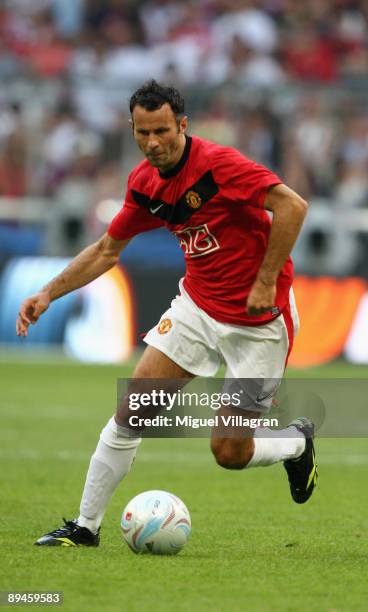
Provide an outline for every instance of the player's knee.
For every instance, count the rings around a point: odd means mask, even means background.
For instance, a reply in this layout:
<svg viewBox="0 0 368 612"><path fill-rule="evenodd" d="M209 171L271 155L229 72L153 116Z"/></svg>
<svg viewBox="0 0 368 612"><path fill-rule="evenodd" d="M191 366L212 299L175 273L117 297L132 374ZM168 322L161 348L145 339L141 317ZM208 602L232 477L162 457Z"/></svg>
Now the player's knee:
<svg viewBox="0 0 368 612"><path fill-rule="evenodd" d="M226 469L235 470L240 470L245 468L249 462L253 454L253 441L245 439L240 441L236 441L231 439L219 439L213 438L211 442L211 449L217 463L217 464Z"/></svg>

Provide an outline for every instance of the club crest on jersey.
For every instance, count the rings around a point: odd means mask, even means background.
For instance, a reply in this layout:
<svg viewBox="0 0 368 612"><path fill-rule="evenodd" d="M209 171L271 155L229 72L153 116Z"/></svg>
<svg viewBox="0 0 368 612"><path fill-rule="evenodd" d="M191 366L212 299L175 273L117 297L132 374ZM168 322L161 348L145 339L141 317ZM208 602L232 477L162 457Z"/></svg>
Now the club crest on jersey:
<svg viewBox="0 0 368 612"><path fill-rule="evenodd" d="M172 326L173 325L171 320L167 318L168 319L164 319L159 323L158 328L158 333L162 335L167 333L171 330Z"/></svg>
<svg viewBox="0 0 368 612"><path fill-rule="evenodd" d="M192 208L194 209L198 209L201 205L202 204L202 200L200 196L197 192L191 190L191 191L187 192L185 196L187 204Z"/></svg>

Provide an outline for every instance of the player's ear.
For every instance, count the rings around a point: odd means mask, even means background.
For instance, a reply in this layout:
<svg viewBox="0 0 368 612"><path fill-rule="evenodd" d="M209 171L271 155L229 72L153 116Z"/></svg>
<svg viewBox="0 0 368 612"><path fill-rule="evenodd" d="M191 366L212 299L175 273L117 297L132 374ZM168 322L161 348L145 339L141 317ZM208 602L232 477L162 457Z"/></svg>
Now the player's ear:
<svg viewBox="0 0 368 612"><path fill-rule="evenodd" d="M187 116L183 116L180 120L178 125L179 129L179 133L183 134L186 132L188 125L188 120Z"/></svg>
<svg viewBox="0 0 368 612"><path fill-rule="evenodd" d="M132 118L130 118L129 121L129 123L131 127L133 132L134 132L134 122Z"/></svg>

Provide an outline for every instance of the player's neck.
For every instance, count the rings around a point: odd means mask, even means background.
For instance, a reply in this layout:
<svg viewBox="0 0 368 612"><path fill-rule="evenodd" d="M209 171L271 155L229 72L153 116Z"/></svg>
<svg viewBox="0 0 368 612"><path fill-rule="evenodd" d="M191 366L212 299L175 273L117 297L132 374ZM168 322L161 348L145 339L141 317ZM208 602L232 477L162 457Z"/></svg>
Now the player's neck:
<svg viewBox="0 0 368 612"><path fill-rule="evenodd" d="M165 165L165 167L160 167L159 169L160 173L165 174L169 172L175 168L178 165L182 158L186 145L186 138L185 134L181 134L177 150L175 154L169 164Z"/></svg>
<svg viewBox="0 0 368 612"><path fill-rule="evenodd" d="M165 168L158 168L161 178L170 178L176 175L184 166L189 156L190 151L191 147L191 138L183 134L181 139L180 146L178 149L177 154L175 154L175 161L171 161L170 164L166 165Z"/></svg>

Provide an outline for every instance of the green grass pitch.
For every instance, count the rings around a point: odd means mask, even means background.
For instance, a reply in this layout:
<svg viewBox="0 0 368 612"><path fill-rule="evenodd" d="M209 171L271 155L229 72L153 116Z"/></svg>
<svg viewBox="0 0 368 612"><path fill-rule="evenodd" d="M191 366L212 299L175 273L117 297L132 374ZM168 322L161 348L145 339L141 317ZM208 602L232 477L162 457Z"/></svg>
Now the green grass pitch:
<svg viewBox="0 0 368 612"><path fill-rule="evenodd" d="M34 540L46 531L59 526L62 515L72 519L77 513L86 470L100 430L114 410L117 377L128 376L130 371L121 367L79 365L66 361L31 362L25 359L21 361L6 357L0 362L1 414L0 446L1 468L1 540L0 591L64 591L63 611L185 611L340 612L364 611L368 605L367 572L368 542L368 441L364 439L317 440L320 479L318 489L306 506L296 506L290 497L285 473L281 465L240 472L228 472L216 466L209 452L207 440L146 440L140 448L134 468L119 488L110 505L103 524L101 545L98 549L46 548L33 547ZM142 491L155 488L168 489L183 498L191 511L193 530L189 545L176 557L135 556L121 540L119 525L121 511L130 498ZM310 376L367 377L368 369L337 364L310 372Z"/></svg>

